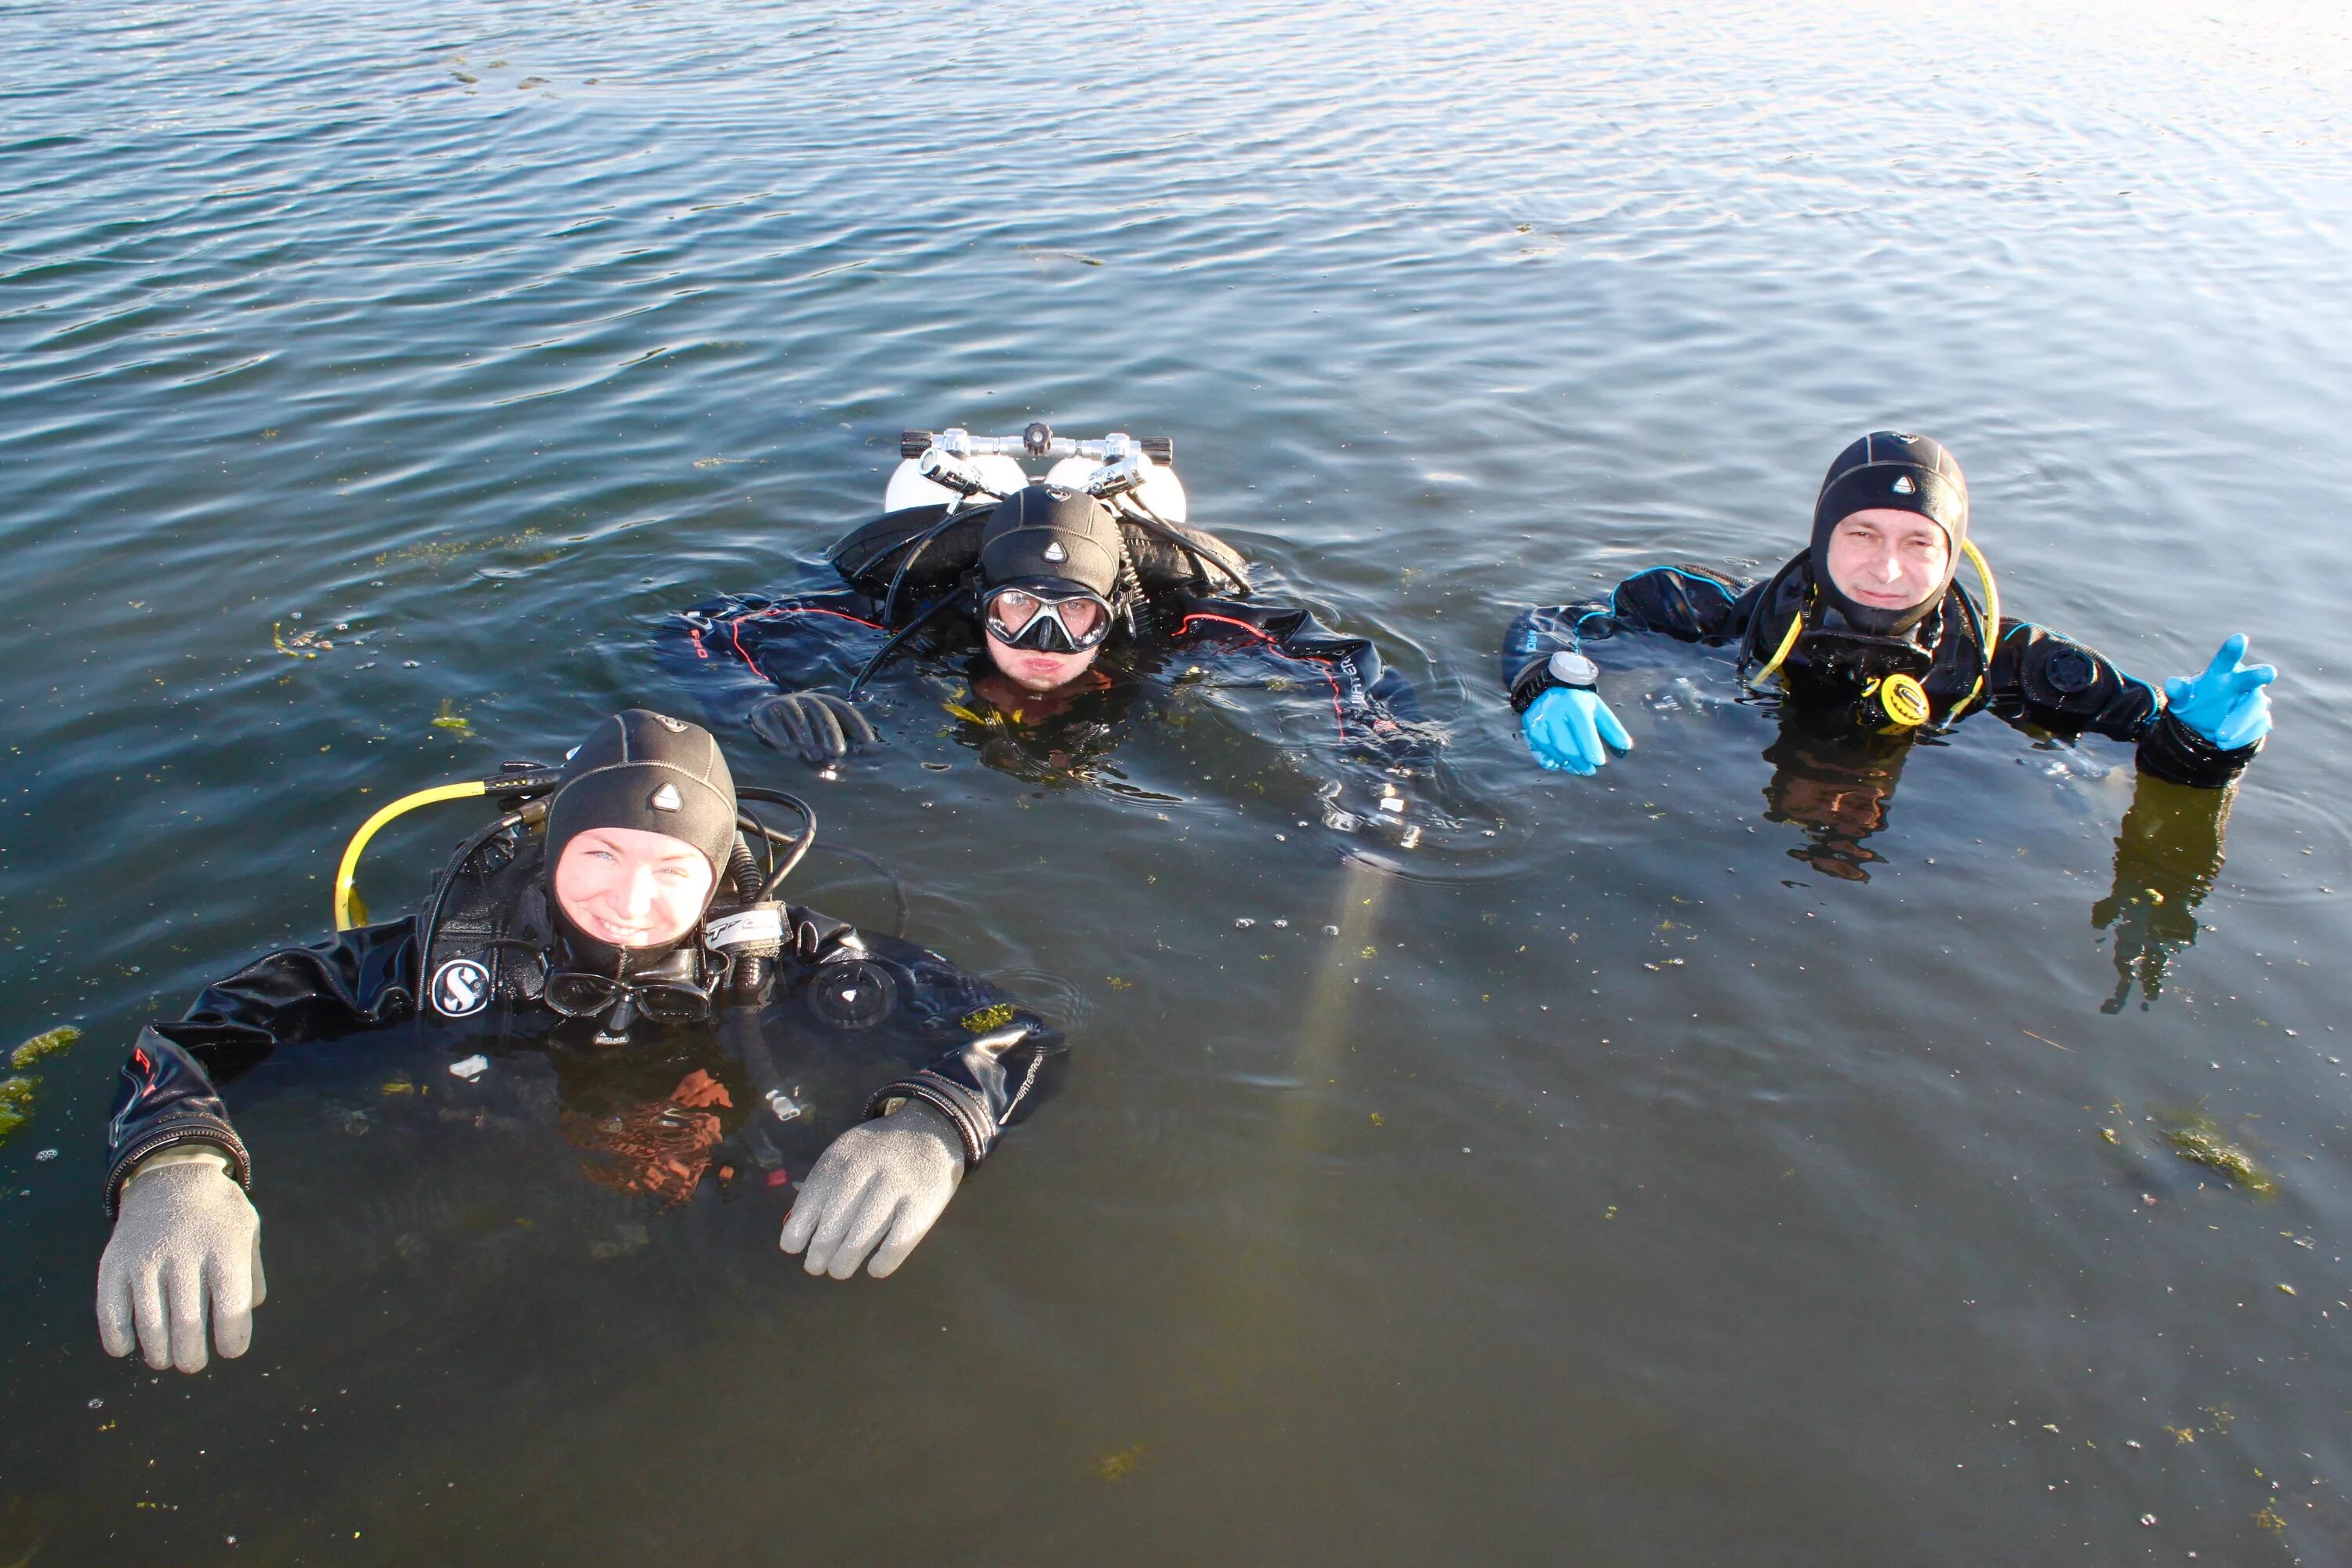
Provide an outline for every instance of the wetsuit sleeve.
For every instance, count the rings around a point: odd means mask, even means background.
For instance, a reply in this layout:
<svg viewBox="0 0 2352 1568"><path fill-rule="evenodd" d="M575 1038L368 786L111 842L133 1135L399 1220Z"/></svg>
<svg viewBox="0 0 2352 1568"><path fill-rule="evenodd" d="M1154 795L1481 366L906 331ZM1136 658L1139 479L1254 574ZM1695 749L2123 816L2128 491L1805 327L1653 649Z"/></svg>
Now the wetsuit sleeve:
<svg viewBox="0 0 2352 1568"><path fill-rule="evenodd" d="M1305 608L1269 602L1188 597L1181 604L1175 634L1177 643L1259 649L1272 658L1297 666L1328 688L1337 735L1341 742L1361 746L1383 763L1428 761L1437 743L1422 722L1418 702L1409 680L1384 666L1370 640L1325 629Z"/></svg>
<svg viewBox="0 0 2352 1568"><path fill-rule="evenodd" d="M1522 611L1507 631L1501 656L1501 676L1515 711L1523 712L1537 696L1555 684L1545 668L1553 653L1581 651L1584 644L1631 631L1656 633L1687 642L1717 643L1738 637L1746 626L1754 587L1721 574L1693 566L1660 566L1638 573L1619 584L1609 599Z"/></svg>
<svg viewBox="0 0 2352 1568"><path fill-rule="evenodd" d="M251 1184L248 1153L232 1126L214 1080L255 1065L278 1047L402 1022L415 1013L417 964L413 919L346 931L325 942L273 952L205 989L183 1019L142 1028L121 1071L111 1110L104 1205L111 1219L127 1173L141 1159L174 1144L205 1142L225 1151L239 1185Z"/></svg>
<svg viewBox="0 0 2352 1568"><path fill-rule="evenodd" d="M729 595L678 613L674 628L682 662L703 670L751 675L785 690L799 690L849 678L887 635L876 603L865 594L850 588L772 598L757 595Z"/></svg>
<svg viewBox="0 0 2352 1568"><path fill-rule="evenodd" d="M2162 780L2192 787L2217 788L2231 783L2260 749L2260 743L2226 751L2187 727L2169 712L2158 689L2086 647L2034 624L2003 618L1989 678L1989 706L2003 719L2071 737L2087 731L2136 745L2139 768Z"/></svg>

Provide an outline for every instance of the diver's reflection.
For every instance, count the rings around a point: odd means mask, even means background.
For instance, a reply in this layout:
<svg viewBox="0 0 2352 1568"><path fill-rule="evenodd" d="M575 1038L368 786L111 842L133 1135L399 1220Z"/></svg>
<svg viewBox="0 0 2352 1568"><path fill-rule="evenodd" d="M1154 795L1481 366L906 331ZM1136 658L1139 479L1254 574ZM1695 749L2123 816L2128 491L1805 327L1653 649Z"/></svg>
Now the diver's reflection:
<svg viewBox="0 0 2352 1568"><path fill-rule="evenodd" d="M2115 994L2101 1005L2107 1015L2121 1012L2137 983L2144 1009L2161 994L2168 963L2196 940L2199 910L2223 863L2225 832L2235 788L2191 788L2138 773L2135 796L2116 837L2112 891L2091 909L2094 928L2114 932ZM1867 882L1870 866L1885 861L1866 842L1887 826L1890 806L1912 738L1858 732L1844 725L1809 723L1801 713L1785 712L1782 731L1762 754L1774 769L1765 791L1767 821L1798 825L1805 840L1786 852L1821 874L1853 882Z"/></svg>
<svg viewBox="0 0 2352 1568"><path fill-rule="evenodd" d="M1786 853L1819 872L1846 881L1867 882L1869 866L1884 859L1864 842L1887 826L1889 805L1913 739L1907 734L1888 735L1855 731L1849 723L1811 722L1801 713L1787 712L1780 733L1761 755L1774 769L1765 790L1767 821L1799 825L1805 841Z"/></svg>
<svg viewBox="0 0 2352 1568"><path fill-rule="evenodd" d="M2143 773L2116 839L2112 891L2092 910L2095 929L2113 930L2116 990L2100 1009L2109 1015L2122 1011L2135 981L2140 987L2144 1010L2160 994L2167 963L2180 950L2193 944L2198 930L2197 910L2213 884L2224 858L2224 836L2235 789L2190 789Z"/></svg>

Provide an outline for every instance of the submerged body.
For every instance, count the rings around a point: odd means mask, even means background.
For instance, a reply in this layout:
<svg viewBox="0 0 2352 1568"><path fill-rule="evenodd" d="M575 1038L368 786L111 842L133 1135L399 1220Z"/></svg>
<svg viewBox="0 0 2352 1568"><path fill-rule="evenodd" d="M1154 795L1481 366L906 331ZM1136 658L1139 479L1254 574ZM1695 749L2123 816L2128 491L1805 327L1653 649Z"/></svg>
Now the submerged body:
<svg viewBox="0 0 2352 1568"><path fill-rule="evenodd" d="M784 1083L803 1062L861 1058L880 1068L854 1125L817 1158L779 1238L814 1272L889 1274L926 1234L962 1180L1044 1091L1062 1039L1041 1017L915 943L866 933L773 897L815 826L790 840L740 813L731 777L707 731L635 710L606 721L572 754L551 797L526 800L462 846L419 914L269 953L206 989L183 1019L143 1028L125 1061L110 1118L104 1205L117 1225L100 1266L98 1310L106 1349L193 1372L205 1364L206 1317L221 1354L241 1354L264 1293L249 1152L230 1119L220 1088L275 1051L422 1024L448 1056L547 1049L586 1107L561 1122L593 1181L677 1202L691 1196L730 1137L750 1164L776 1170L775 1127L803 1113ZM564 1073L563 1060L645 1056L648 1038L714 1030L723 1067L696 1066L667 1091L623 1107L608 1092L635 1073ZM763 876L738 826L796 852ZM679 1058L658 1042L645 1065L659 1083Z"/></svg>
<svg viewBox="0 0 2352 1568"><path fill-rule="evenodd" d="M1265 660L1265 684L1315 693L1330 715L1317 751L1324 769L1380 793L1381 774L1424 772L1437 747L1405 680L1384 666L1369 640L1324 629L1306 609L1254 597L1245 562L1207 531L1115 514L1088 497L1034 485L1003 500L955 511L933 505L888 513L844 538L829 553L843 585L781 597L730 595L684 611L677 624L679 661L700 676L739 671L784 691L751 706L750 721L764 739L820 766L839 760L872 734L846 696L902 654L924 670L958 680L946 711L974 731L987 761L1026 777L1074 774L1117 746L1138 697L1209 659Z"/></svg>
<svg viewBox="0 0 2352 1568"><path fill-rule="evenodd" d="M1812 542L1765 581L1751 583L1701 566L1655 566L1627 578L1604 600L1526 610L1510 624L1501 650L1502 683L1544 765L1591 773L1608 757L1593 732L1606 715L1589 649L1622 634L1648 633L1738 650L1742 672L1782 681L1789 710L1814 725L1901 737L1988 710L2013 724L2071 739L2091 732L2133 745L2142 771L2177 784L2215 789L2231 783L2259 750L2268 729L2268 668L2241 668L2244 638L2230 638L2204 674L2156 688L2084 646L2030 621L2003 616L1954 580L1963 553L1982 564L1969 539L1966 484L1950 455L1927 437L1882 431L1861 438L1832 464L1815 507ZM1606 739L1627 750L1621 727Z"/></svg>

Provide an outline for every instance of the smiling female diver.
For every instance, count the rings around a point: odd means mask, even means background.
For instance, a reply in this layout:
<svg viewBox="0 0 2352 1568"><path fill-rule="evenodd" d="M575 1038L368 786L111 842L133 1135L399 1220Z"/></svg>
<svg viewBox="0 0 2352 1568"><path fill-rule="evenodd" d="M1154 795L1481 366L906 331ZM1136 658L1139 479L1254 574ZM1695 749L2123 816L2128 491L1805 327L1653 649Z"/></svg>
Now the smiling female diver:
<svg viewBox="0 0 2352 1568"><path fill-rule="evenodd" d="M104 1348L193 1373L206 1363L205 1316L223 1356L243 1354L264 1287L247 1153L214 1085L276 1048L423 1019L509 1040L521 1034L564 1056L625 1058L653 1051L654 1026L698 1026L716 1018L751 1089L778 1122L800 1116L761 1028L763 1009L786 1049L823 1059L866 1041L929 1065L884 1084L813 1166L782 1229L783 1250L806 1253L806 1270L847 1279L870 1253L873 1276L889 1275L929 1231L964 1176L1034 1103L1062 1040L1043 1020L930 952L775 901L775 889L814 837L814 821L795 841L741 814L728 764L707 731L640 709L604 720L561 770L530 769L450 792L529 796L463 845L418 916L345 931L328 942L272 952L205 991L183 1020L143 1028L124 1066L110 1120L105 1207L116 1223L100 1268L97 1310ZM709 1165L725 1089L698 1069L648 1119L566 1117L566 1125L613 1126L616 1135L587 1149L596 1180L680 1200ZM739 829L793 850L764 876ZM635 1156L646 1163L634 1176L612 1178L613 1163ZM754 1111L754 1152L770 1122Z"/></svg>
<svg viewBox="0 0 2352 1568"><path fill-rule="evenodd" d="M1759 585L1696 567L1654 567L1620 583L1608 601L1524 611L1507 632L1501 674L1532 752L1544 768L1590 775L1632 742L1595 689L1599 670L1583 648L1625 631L1658 632L1683 641L1738 646L1742 669L1785 681L1791 717L1840 715L1854 731L1900 734L1950 724L1979 709L2069 738L2088 731L2135 744L2142 772L2175 784L2213 789L2234 781L2269 733L2271 666L2243 667L2244 637L2228 637L2201 675L2168 679L2163 694L2089 649L2030 622L2000 618L1993 582L1969 539L1968 489L1958 462L1933 439L1880 431L1855 441L1832 462L1815 502L1811 545ZM1977 565L1989 601L1983 607L1953 580L1964 553Z"/></svg>

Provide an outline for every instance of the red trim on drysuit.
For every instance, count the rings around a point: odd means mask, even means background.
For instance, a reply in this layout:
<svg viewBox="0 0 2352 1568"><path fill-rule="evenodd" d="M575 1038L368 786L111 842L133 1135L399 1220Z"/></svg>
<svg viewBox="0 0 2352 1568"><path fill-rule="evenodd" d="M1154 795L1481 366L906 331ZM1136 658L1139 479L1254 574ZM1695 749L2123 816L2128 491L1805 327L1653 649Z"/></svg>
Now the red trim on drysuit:
<svg viewBox="0 0 2352 1568"><path fill-rule="evenodd" d="M1332 690L1332 703L1337 722L1343 736L1348 733L1348 724L1342 702L1342 689L1329 668L1331 660L1323 656L1293 653L1281 646L1280 640L1262 628L1244 620L1203 612L1195 612L1185 615L1178 629L1180 637L1196 621L1210 621L1235 627L1248 633L1268 646L1268 650L1280 657L1298 662L1313 662L1318 665Z"/></svg>
<svg viewBox="0 0 2352 1568"><path fill-rule="evenodd" d="M722 623L728 627L730 643L737 654L754 673L772 681L740 643L740 627L744 622L784 615L814 614L835 616L875 630L888 630L884 626L842 611L810 605L784 605L770 606L760 611L730 617ZM699 658L708 660L709 655L702 642L702 627L692 627L688 636Z"/></svg>

